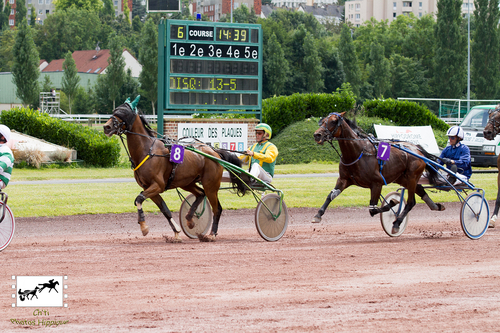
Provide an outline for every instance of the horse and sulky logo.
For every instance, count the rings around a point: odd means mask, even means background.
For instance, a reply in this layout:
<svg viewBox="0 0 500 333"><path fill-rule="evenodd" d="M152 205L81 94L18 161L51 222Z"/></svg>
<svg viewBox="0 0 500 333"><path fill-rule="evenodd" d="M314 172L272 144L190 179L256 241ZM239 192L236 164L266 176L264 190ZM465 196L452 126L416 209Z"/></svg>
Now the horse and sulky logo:
<svg viewBox="0 0 500 333"><path fill-rule="evenodd" d="M64 293L68 287L65 283L67 280L67 276L12 276L12 280L16 283L11 285L14 292L11 297L17 301L12 303L12 307L25 308L33 307L34 311L29 310L32 317L29 319L11 318L10 322L15 325L26 326L33 326L56 327L64 324L68 324L69 320L54 320L50 319L50 312L47 308L62 307L67 309L67 303L64 302L68 295Z"/></svg>
<svg viewBox="0 0 500 333"><path fill-rule="evenodd" d="M16 299L16 303L11 304L14 307L67 307L67 303L63 303L67 296L63 291L68 288L64 283L68 276L14 276L11 278L16 280L16 284L11 286L17 290L17 292L11 296Z"/></svg>

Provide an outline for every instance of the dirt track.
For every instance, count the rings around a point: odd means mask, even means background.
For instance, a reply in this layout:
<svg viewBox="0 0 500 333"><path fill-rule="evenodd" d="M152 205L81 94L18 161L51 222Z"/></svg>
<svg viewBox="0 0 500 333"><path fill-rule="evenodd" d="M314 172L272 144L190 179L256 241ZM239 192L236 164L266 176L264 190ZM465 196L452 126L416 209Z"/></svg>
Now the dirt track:
<svg viewBox="0 0 500 333"><path fill-rule="evenodd" d="M287 232L279 242L270 243L260 239L254 225L253 210L225 211L222 217L217 243L203 243L183 237L183 244L166 243L163 235L173 235L161 215L147 215L151 233L143 238L133 214L46 218L20 218L16 220L16 235L9 247L1 252L0 332L20 331L26 328L49 328L13 324L9 319L28 320L38 319L69 321L64 325L49 330L67 332L427 332L500 332L500 228L488 230L484 237L476 241L466 238L459 226L459 204L448 204L445 212L433 212L418 204L411 213L407 231L400 238L389 238L382 230L378 217L370 218L367 208L328 210L321 224L310 224L316 209L290 209L291 220ZM33 308L12 308L12 275L67 275L68 308L50 308L50 315L40 318L33 316Z"/></svg>

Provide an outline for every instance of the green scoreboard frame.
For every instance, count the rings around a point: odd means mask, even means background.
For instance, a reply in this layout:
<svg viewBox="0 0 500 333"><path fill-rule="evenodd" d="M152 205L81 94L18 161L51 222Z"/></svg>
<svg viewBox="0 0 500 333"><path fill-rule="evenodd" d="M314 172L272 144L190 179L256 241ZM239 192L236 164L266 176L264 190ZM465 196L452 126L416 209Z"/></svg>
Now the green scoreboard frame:
<svg viewBox="0 0 500 333"><path fill-rule="evenodd" d="M237 113L254 114L261 118L262 102L262 73L263 51L262 45L263 35L261 25L255 24L221 23L198 21L172 20L161 20L159 25L158 42L158 128L163 135L163 114L224 113Z"/></svg>

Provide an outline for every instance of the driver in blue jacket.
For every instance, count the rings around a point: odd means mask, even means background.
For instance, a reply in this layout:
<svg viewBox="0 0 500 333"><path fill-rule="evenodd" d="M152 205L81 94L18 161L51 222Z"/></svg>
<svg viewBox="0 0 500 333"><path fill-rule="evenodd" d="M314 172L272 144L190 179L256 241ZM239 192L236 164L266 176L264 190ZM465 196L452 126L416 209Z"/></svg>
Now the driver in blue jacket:
<svg viewBox="0 0 500 333"><path fill-rule="evenodd" d="M446 164L446 167L452 171L464 177L468 180L472 176L471 159L469 147L461 143L464 137L464 130L459 126L453 126L447 131L447 135L449 138L450 145L443 150L440 156L441 164ZM455 182L455 177L450 175L449 179L452 184Z"/></svg>

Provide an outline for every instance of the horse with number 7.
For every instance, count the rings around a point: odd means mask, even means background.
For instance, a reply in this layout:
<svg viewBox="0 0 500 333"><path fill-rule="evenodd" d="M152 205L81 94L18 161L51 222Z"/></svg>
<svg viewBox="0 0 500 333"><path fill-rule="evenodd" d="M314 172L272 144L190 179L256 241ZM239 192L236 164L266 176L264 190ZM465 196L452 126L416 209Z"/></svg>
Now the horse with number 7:
<svg viewBox="0 0 500 333"><path fill-rule="evenodd" d="M174 220L170 211L160 194L169 189L180 188L193 194L196 199L186 215L187 226L192 229L196 226L192 218L198 206L206 196L213 210L212 228L209 240L215 240L222 209L218 196L223 171L223 167L218 163L206 157L188 150L183 150L182 146L175 146L166 140L157 138L147 121L138 111L136 106L140 97L139 95L131 104L128 98L125 103L117 107L110 118L104 126L104 133L108 136L117 135L123 140L123 135L126 135L129 156L136 181L144 190L138 195L134 201L138 211L138 222L143 235L146 236L149 232L142 206L145 200L150 199L156 204L168 221L174 233L174 241L181 242L180 236L181 228ZM235 154L226 151L215 149L203 143L195 143L195 148L207 154L226 161L241 167L241 162ZM231 174L231 182L234 189L241 194L245 194L246 186L241 179ZM173 153L169 150L169 146L173 147ZM202 187L197 184L201 183Z"/></svg>
<svg viewBox="0 0 500 333"><path fill-rule="evenodd" d="M332 144L332 140L337 139L341 152L339 170L339 177L334 189L329 193L323 205L313 219L312 223L319 223L328 206L343 190L352 185L370 189L371 195L369 211L372 217L376 214L386 212L399 203L397 200L393 199L377 208L383 185L394 183L399 184L408 190L408 199L403 211L397 216L392 227L392 234L398 234L401 223L415 204L415 193L419 195L431 210L445 210L444 206L433 202L426 193L424 187L418 183L424 171L427 170L427 174L430 184L437 184L439 177L436 170L428 166L424 160L405 151L405 149L419 156L433 159L435 157L427 152L420 146L405 142L397 142L403 149L389 149L390 143L381 142L369 137L351 121L344 117L344 113L333 113L319 121L319 127L314 134L314 139L318 144L322 144L326 141Z"/></svg>

